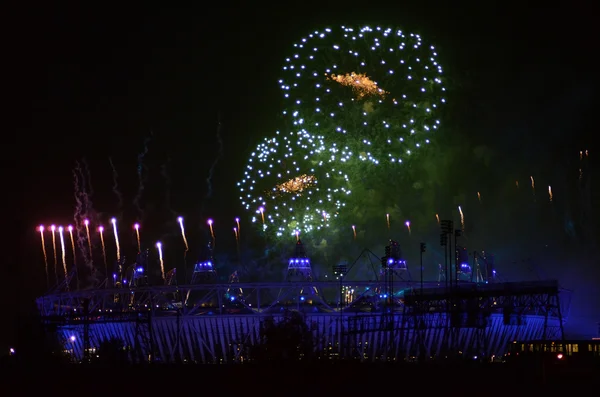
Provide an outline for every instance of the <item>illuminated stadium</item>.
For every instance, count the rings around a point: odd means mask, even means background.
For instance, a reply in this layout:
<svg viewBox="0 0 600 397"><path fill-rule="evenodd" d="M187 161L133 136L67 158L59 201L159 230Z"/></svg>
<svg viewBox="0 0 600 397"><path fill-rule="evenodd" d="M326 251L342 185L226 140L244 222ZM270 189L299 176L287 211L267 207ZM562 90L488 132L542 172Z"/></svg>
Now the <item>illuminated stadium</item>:
<svg viewBox="0 0 600 397"><path fill-rule="evenodd" d="M234 272L226 284L216 282L216 265L211 255L194 266L191 285L172 285L172 271L166 274L164 285L149 285L144 266L144 257L115 277L113 283L96 289L73 291L68 288L74 284L74 272L53 292L38 299L38 306L46 325L59 332L67 349L76 361L90 360L103 342L117 339L122 341L131 361L216 363L253 362L253 349L264 342L265 329L269 324L288 321L294 316L300 317L311 334L313 355L323 359L348 359L366 361L387 361L427 359L461 355L491 359L495 355L502 355L512 340L562 339L562 327L569 304L555 281L502 283L496 281L493 256L475 252L471 256L473 262L462 262L460 252L440 274L440 280L424 282L413 281L398 244L391 240L383 258L376 258L368 251L351 266L336 266L331 269L336 281L318 281L313 278L310 257L306 255L302 242L298 240L289 260L286 281L267 283L243 283ZM353 280L349 275L355 266L373 266L377 271L371 280Z"/></svg>

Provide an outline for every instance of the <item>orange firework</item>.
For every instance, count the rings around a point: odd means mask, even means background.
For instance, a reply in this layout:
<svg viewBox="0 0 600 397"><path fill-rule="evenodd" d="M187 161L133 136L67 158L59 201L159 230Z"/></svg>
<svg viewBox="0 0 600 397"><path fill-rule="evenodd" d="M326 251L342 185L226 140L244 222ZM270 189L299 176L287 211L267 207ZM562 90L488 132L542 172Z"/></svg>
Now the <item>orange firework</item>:
<svg viewBox="0 0 600 397"><path fill-rule="evenodd" d="M212 219L208 219L207 223L208 223L210 231L211 236L213 241L213 247L215 244L215 236L213 228L213 221Z"/></svg>

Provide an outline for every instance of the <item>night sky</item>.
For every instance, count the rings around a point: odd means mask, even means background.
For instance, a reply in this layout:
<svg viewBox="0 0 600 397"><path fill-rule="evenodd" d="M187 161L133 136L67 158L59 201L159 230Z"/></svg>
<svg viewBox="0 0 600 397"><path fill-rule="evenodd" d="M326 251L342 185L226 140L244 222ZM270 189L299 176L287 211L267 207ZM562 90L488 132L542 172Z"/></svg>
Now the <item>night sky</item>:
<svg viewBox="0 0 600 397"><path fill-rule="evenodd" d="M454 185L480 184L493 196L499 179L509 183L520 177L525 185L527 175L540 175L542 190L552 182L560 192L561 180L577 179L577 157L580 150L589 149L591 174L598 145L592 137L597 128L591 103L598 90L596 42L591 8L584 4L569 8L528 8L521 2L501 2L494 8L473 3L420 1L418 6L399 1L393 6L375 6L376 2L337 3L329 7L320 2L302 2L293 7L261 2L249 6L239 1L194 8L119 8L77 6L12 10L9 26L14 26L3 54L11 72L5 74L5 143L3 147L5 212L2 271L5 287L1 290L8 326L0 327L0 350L15 344L18 326L26 323L34 297L44 294L45 280L37 225L73 223L73 169L76 161L87 163L94 191L94 207L107 220L117 211L128 225L137 219L132 201L137 191L137 157L148 141L146 165L150 171L144 196L163 199L148 200L145 216L152 225L149 238L165 238L164 233L177 233L176 215L184 215L191 235L200 238L206 234L205 219L214 218L217 235L231 234L230 221L236 216L244 217L234 188L251 149L262 136L274 134L281 107L277 73L293 42L310 31L334 24L360 24L398 26L421 34L427 42L436 43L451 83L451 107L440 140L451 146L486 147L488 176L478 173L473 163L457 160ZM598 212L588 213L597 234L583 243L559 226L553 243L557 249L546 255L528 252L528 244L537 245L536 230L548 224L507 225L488 216L485 225L488 229L502 228L502 241L519 247L504 261L505 273L526 276L509 268L536 261L537 273L560 278L562 284L576 292L569 324L572 336L590 337L595 333L594 323L600 320L600 297L595 287L600 280L600 264L593 249L598 246ZM115 195L109 157L117 170L124 204L120 209ZM592 202L599 202L598 185L592 186ZM562 205L571 213L580 213L578 205ZM209 188L207 181L212 164L216 164ZM504 187L498 187L498 195L505 194Z"/></svg>

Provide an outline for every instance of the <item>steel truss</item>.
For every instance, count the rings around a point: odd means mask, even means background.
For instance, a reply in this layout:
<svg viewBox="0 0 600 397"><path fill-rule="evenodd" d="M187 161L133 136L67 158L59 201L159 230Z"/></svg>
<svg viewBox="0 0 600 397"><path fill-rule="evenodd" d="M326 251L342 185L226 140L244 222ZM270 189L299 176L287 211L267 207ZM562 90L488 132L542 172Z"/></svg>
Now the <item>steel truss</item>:
<svg viewBox="0 0 600 397"><path fill-rule="evenodd" d="M182 286L165 285L63 292L38 298L37 303L45 323L59 327L67 338L74 332L78 333L76 351L80 359L86 359L89 350L108 338L120 338L135 352L131 359L169 361L186 360L209 363L245 360L248 347L261 342L260 331L262 322L269 318L280 318L292 309L303 313L313 333L315 350L334 352L338 355L363 360L386 360L417 356L434 356L461 349L490 354L499 354L512 339L535 339L562 337L563 312L559 306L557 282L515 283L479 285L472 283L460 283L450 295L435 282L424 283L423 293L406 281L393 280L393 285L383 285L390 280L352 281L344 279L342 285L357 291L355 300L338 307L340 281L322 282L234 283L236 294L231 294L232 284L202 284ZM388 289L399 292L392 305L375 292ZM318 291L318 294L307 294L302 291ZM365 306L365 296L370 299Z"/></svg>
<svg viewBox="0 0 600 397"><path fill-rule="evenodd" d="M564 320L559 297L560 290L556 281L546 282L525 282L494 284L488 284L483 287L474 284L454 286L452 292L446 289L412 290L405 295L402 330L408 330L403 336L412 340L403 344L411 347L410 356L419 357L430 357L436 354L426 342L430 333L438 333L443 329L442 343L437 352L444 355L463 353L478 356L488 353L488 339L491 335L487 332L492 314L502 315L502 324L507 327L526 326L528 316L543 317L540 339L564 339L563 324ZM470 330L470 342L466 344L461 339L462 330ZM466 345L468 351L462 351Z"/></svg>

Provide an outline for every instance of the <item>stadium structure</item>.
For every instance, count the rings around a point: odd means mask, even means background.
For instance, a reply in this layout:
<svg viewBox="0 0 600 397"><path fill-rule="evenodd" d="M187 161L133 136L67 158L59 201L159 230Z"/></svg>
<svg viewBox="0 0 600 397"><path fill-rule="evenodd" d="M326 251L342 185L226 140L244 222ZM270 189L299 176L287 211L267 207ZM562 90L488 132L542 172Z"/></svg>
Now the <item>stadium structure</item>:
<svg viewBox="0 0 600 397"><path fill-rule="evenodd" d="M452 233L442 234L447 260L441 265L439 279L432 281L414 280L397 242L391 240L382 259L366 249L353 264L332 266L335 281L322 281L314 279L310 259L299 239L289 260L286 279L280 282L243 283L235 271L226 283L218 283L215 263L210 248L204 261L195 264L190 285L175 285L173 270L165 276L164 285L148 285L143 254L121 274L115 274L111 284L89 290L69 290L74 272L55 290L37 300L44 325L58 332L74 361L84 362L92 359L103 342L118 339L122 341L132 362L176 362L209 363L251 362L253 349L265 342L265 324L286 320L293 313L300 314L312 337L311 347L315 356L324 359L348 359L364 361L389 361L418 360L456 356L491 359L506 352L507 344L515 340L561 339L570 301L568 291L561 290L556 281L502 282L497 278L493 256L482 252L467 253L466 249L455 246L451 248ZM373 266L372 280L353 280L348 276L353 266ZM421 258L426 246L421 243Z"/></svg>

